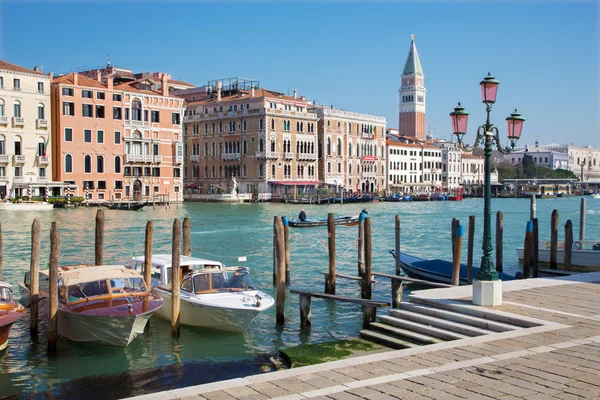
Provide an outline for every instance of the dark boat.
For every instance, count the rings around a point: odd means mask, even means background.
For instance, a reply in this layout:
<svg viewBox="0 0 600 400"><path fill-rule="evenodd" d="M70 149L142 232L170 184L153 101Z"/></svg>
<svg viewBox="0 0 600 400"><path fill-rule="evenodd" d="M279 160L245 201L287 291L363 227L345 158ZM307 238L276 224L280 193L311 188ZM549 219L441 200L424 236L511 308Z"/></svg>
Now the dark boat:
<svg viewBox="0 0 600 400"><path fill-rule="evenodd" d="M136 203L125 202L121 203L116 203L108 204L107 207L112 210L130 210L134 211L142 209L143 207L147 205L147 203Z"/></svg>
<svg viewBox="0 0 600 400"><path fill-rule="evenodd" d="M400 258L400 267L407 276L414 278L436 282L450 284L452 283L452 271L453 267L452 262L438 259L432 260L428 260L401 253ZM467 285L467 266L461 263L460 270L460 285ZM518 278L498 271L499 279L504 281L513 280ZM475 277L479 268L473 267L472 269L473 279ZM390 249L390 253L395 258L395 251Z"/></svg>
<svg viewBox="0 0 600 400"><path fill-rule="evenodd" d="M23 316L25 309L13 298L11 285L0 280L0 355L7 348L9 335L11 326L20 318Z"/></svg>
<svg viewBox="0 0 600 400"><path fill-rule="evenodd" d="M328 218L308 219L301 221L296 218L294 219L288 219L289 226L295 228L305 228L323 226L327 226ZM360 214L352 216L342 216L334 218L335 225L348 226L354 226L358 224L360 216ZM364 209L361 213L368 214Z"/></svg>

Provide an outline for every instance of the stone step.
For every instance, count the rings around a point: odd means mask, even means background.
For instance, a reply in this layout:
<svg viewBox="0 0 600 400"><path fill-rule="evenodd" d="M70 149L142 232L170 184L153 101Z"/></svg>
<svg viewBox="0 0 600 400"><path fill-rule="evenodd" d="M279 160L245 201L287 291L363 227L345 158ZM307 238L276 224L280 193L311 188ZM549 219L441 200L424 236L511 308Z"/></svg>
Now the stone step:
<svg viewBox="0 0 600 400"><path fill-rule="evenodd" d="M361 330L359 333L363 339L389 347L396 349L403 349L407 348L418 347L419 345L406 341L387 335L383 333L369 330Z"/></svg>
<svg viewBox="0 0 600 400"><path fill-rule="evenodd" d="M449 331L444 329L440 329L429 325L424 325L420 323L397 318L390 316L383 315L379 317L380 322L400 328L417 332L424 334L443 340L457 340L467 338L469 336L454 332Z"/></svg>
<svg viewBox="0 0 600 400"><path fill-rule="evenodd" d="M468 315L455 311L445 310L428 306L405 302L399 304L397 308L428 315L448 320L497 332L502 332L514 330L519 327L485 319Z"/></svg>
<svg viewBox="0 0 600 400"><path fill-rule="evenodd" d="M429 299L413 296L409 296L410 302L413 303L423 304L428 306L457 312L492 321L508 324L522 328L528 328L537 326L541 325L531 321L524 320L509 314L496 311L488 311L487 309L462 302L450 301L441 301L437 299Z"/></svg>
<svg viewBox="0 0 600 400"><path fill-rule="evenodd" d="M417 344L432 344L442 342L440 339L420 333L414 331L403 329L381 322L375 322L370 324L370 329L375 331L396 337L405 340L412 342L417 342Z"/></svg>
<svg viewBox="0 0 600 400"><path fill-rule="evenodd" d="M415 312L398 309L393 309L389 311L391 316L402 319L406 319L426 325L434 326L443 329L469 336L480 336L495 333L492 331L470 326L463 324L436 317L425 315Z"/></svg>

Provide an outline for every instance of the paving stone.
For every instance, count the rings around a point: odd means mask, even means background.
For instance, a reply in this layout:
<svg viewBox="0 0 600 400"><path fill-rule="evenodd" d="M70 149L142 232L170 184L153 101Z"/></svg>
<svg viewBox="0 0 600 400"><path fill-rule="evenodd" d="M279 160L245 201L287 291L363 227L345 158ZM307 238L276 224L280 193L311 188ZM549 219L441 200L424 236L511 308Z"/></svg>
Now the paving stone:
<svg viewBox="0 0 600 400"><path fill-rule="evenodd" d="M495 387L495 390L504 393L518 397L523 397L531 395L538 394L539 392L518 386L514 385L501 385L503 386L499 386Z"/></svg>
<svg viewBox="0 0 600 400"><path fill-rule="evenodd" d="M390 383L379 383L381 384L377 384L368 386L368 388L372 389L385 394L393 392L398 390L398 387L393 385Z"/></svg>
<svg viewBox="0 0 600 400"><path fill-rule="evenodd" d="M356 379L352 377L342 374L334 370L328 370L326 371L320 371L318 374L323 377L331 380L337 383L337 384L342 383L347 383L349 382L356 381Z"/></svg>
<svg viewBox="0 0 600 400"><path fill-rule="evenodd" d="M389 383L401 389L410 390L408 391L417 392L428 389L427 388L427 387L423 385L407 380L400 380L396 381L393 381Z"/></svg>
<svg viewBox="0 0 600 400"><path fill-rule="evenodd" d="M204 397L208 400L225 400L236 399L232 395L224 391L213 391L215 392L204 393L203 396Z"/></svg>
<svg viewBox="0 0 600 400"><path fill-rule="evenodd" d="M359 387L361 388L356 388L348 390L347 391L347 392L355 395L361 397L367 397L368 395L372 395L381 394L381 393L373 389L371 389L367 387Z"/></svg>
<svg viewBox="0 0 600 400"><path fill-rule="evenodd" d="M280 387L269 382L262 382L248 385L248 387L270 398L286 396L292 394L292 393L284 388Z"/></svg>
<svg viewBox="0 0 600 400"><path fill-rule="evenodd" d="M341 392L339 393L335 393L327 395L328 398L338 400L358 400L362 399L360 397L347 392Z"/></svg>
<svg viewBox="0 0 600 400"><path fill-rule="evenodd" d="M420 394L424 396L428 397L432 399L439 400L445 399L446 400L461 400L461 398L443 391L435 389L429 389L419 393Z"/></svg>
<svg viewBox="0 0 600 400"><path fill-rule="evenodd" d="M501 392L492 388L484 386L472 386L465 390L467 390L473 392L477 394L495 398L505 395L505 392Z"/></svg>
<svg viewBox="0 0 600 400"><path fill-rule="evenodd" d="M430 389L443 389L447 388L452 387L452 385L442 381L434 379L435 375L430 376L432 377L424 376L414 377L408 378L405 380L423 385Z"/></svg>
<svg viewBox="0 0 600 400"><path fill-rule="evenodd" d="M385 393L377 393L377 394L366 396L365 398L369 400L396 400L397 398Z"/></svg>
<svg viewBox="0 0 600 400"><path fill-rule="evenodd" d="M307 383L303 382L298 379L293 377L289 378L278 379L270 382L277 386L285 389L293 393L301 393L307 391L316 390L317 388Z"/></svg>

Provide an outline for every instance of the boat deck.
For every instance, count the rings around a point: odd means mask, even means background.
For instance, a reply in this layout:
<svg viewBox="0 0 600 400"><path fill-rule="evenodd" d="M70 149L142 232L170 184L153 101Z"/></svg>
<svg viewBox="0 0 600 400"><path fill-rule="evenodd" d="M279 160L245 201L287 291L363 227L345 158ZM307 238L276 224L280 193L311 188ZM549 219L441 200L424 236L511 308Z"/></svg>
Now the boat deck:
<svg viewBox="0 0 600 400"><path fill-rule="evenodd" d="M522 320L524 328L406 349L373 354L311 366L256 375L141 396L135 399L306 399L370 399L374 400L395 399L543 399L600 398L600 308L600 273L590 273L552 279L544 278L504 282L503 305L495 308L483 308L471 305L472 286L425 290L413 293L414 298L442 304L452 304L478 312L484 310L508 321Z"/></svg>

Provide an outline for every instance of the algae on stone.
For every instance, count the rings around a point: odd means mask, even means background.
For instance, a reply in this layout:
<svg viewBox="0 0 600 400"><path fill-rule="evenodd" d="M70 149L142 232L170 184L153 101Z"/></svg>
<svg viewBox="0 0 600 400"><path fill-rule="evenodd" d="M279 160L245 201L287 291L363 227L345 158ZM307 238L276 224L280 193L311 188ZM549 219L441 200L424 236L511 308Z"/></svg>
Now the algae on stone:
<svg viewBox="0 0 600 400"><path fill-rule="evenodd" d="M323 343L309 344L302 345L280 350L281 354L288 363L290 368L293 368L333 361L350 357L358 353L376 351L382 349L382 347L360 339L347 339Z"/></svg>

